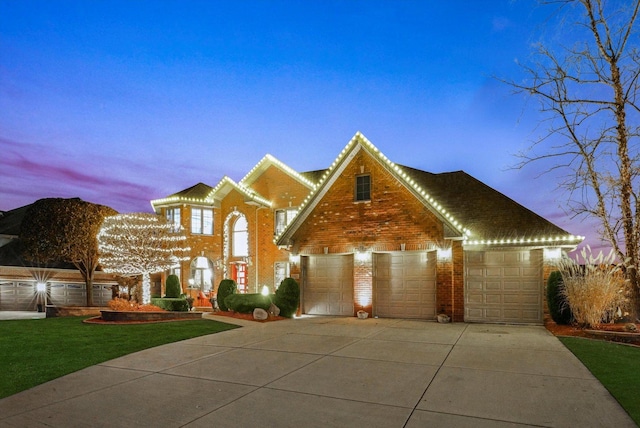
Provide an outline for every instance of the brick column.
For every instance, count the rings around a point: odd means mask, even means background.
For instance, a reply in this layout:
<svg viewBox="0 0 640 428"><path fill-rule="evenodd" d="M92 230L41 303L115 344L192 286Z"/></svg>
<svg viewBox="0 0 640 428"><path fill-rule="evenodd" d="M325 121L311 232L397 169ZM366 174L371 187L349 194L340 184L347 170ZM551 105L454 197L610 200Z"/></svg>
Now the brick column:
<svg viewBox="0 0 640 428"><path fill-rule="evenodd" d="M354 257L354 269L353 273L354 277L354 317L360 309L369 313L369 316L372 316L372 288L373 267L372 254L369 252L362 255L356 254Z"/></svg>

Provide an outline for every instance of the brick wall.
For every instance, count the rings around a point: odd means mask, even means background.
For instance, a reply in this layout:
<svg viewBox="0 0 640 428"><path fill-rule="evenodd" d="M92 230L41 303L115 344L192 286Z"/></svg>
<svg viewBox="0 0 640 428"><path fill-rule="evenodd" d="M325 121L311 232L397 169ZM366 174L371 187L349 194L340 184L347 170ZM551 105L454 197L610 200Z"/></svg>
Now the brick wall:
<svg viewBox="0 0 640 428"><path fill-rule="evenodd" d="M443 238L443 227L441 222L397 180L366 152L360 151L327 192L293 236L295 250L304 253L322 253L324 247L328 247L330 252L351 252L361 246L371 249L390 250L400 250L400 244L406 244L407 248L415 248ZM355 177L363 173L371 175L372 183L371 202L354 202Z"/></svg>

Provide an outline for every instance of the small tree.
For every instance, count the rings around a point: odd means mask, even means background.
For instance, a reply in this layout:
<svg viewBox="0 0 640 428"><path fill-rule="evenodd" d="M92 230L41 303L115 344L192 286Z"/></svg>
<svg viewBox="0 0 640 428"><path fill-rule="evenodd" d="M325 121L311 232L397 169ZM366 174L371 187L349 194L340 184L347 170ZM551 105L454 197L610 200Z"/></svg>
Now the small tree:
<svg viewBox="0 0 640 428"><path fill-rule="evenodd" d="M78 198L69 199L57 198L47 198L38 200L28 209L22 222L20 237L24 245L24 255L25 259L42 264L61 261L73 264L80 272L85 281L86 289L86 306L93 306L93 283L94 273L98 265L98 247L96 236L104 218L118 213L112 208L84 201Z"/></svg>
<svg viewBox="0 0 640 428"><path fill-rule="evenodd" d="M571 28L565 28L563 43L554 45L540 43L537 47L536 63L523 66L529 77L525 82L508 82L520 92L531 95L539 101L547 129L528 152L522 154L523 160L521 166L534 161L549 160L553 162L551 170L561 169L568 172L559 184L568 191L568 205L575 214L589 216L598 220L603 239L610 244L619 260L624 262L623 271L630 284L632 316L637 317L640 313L640 159L638 151L640 108L640 52L638 48L638 29L636 22L640 13L640 0L620 2L597 0L546 1L559 7L559 11L565 11L567 19L561 22L575 21Z"/></svg>
<svg viewBox="0 0 640 428"><path fill-rule="evenodd" d="M170 298L179 298L181 293L180 281L177 275L172 274L167 277L165 289L165 297Z"/></svg>
<svg viewBox="0 0 640 428"><path fill-rule="evenodd" d="M180 232L174 232L173 226L167 222L165 218L154 214L140 213L124 214L106 217L98 234L99 260L105 271L124 276L135 276L142 275L142 303L147 305L150 301L150 274L166 270L177 265L182 261L188 260L190 248L186 246L186 237Z"/></svg>

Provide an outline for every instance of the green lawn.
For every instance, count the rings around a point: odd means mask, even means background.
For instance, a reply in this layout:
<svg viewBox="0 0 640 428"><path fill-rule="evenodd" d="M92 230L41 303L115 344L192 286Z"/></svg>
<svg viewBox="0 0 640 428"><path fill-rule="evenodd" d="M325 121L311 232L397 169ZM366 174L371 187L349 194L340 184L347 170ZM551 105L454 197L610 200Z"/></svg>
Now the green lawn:
<svg viewBox="0 0 640 428"><path fill-rule="evenodd" d="M0 378L0 399L86 367L147 348L235 328L237 326L210 320L201 320L129 325L110 325L84 324L81 317L66 317L29 320L0 321L0 364L3 374Z"/></svg>
<svg viewBox="0 0 640 428"><path fill-rule="evenodd" d="M630 415L640 427L640 371L637 366L640 361L640 348L603 341L569 337L559 337L563 344L576 355L591 372L609 391Z"/></svg>

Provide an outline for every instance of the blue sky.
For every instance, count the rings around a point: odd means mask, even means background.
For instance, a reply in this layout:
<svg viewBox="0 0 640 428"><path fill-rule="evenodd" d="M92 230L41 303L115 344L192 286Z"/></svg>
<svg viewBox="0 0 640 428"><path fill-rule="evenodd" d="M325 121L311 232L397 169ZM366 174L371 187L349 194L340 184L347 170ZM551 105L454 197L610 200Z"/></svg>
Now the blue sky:
<svg viewBox="0 0 640 428"><path fill-rule="evenodd" d="M540 39L553 42L563 36L552 27L554 6L540 6L535 0L367 1L58 1L0 0L0 206L0 210L12 209L45 197L76 197L110 206L121 212L150 211L149 200L163 197L202 181L213 186L226 174L237 181L268 152L298 171L327 168L353 135L359 130L394 162L432 172L463 170L569 231L586 236L594 247L597 241L593 225L564 213L563 195L553 174L537 178L546 165L532 165L520 170L511 169L518 161L514 154L527 147L540 132L536 102L513 92L494 76L517 80L525 77L517 64L531 60L532 44Z"/></svg>

